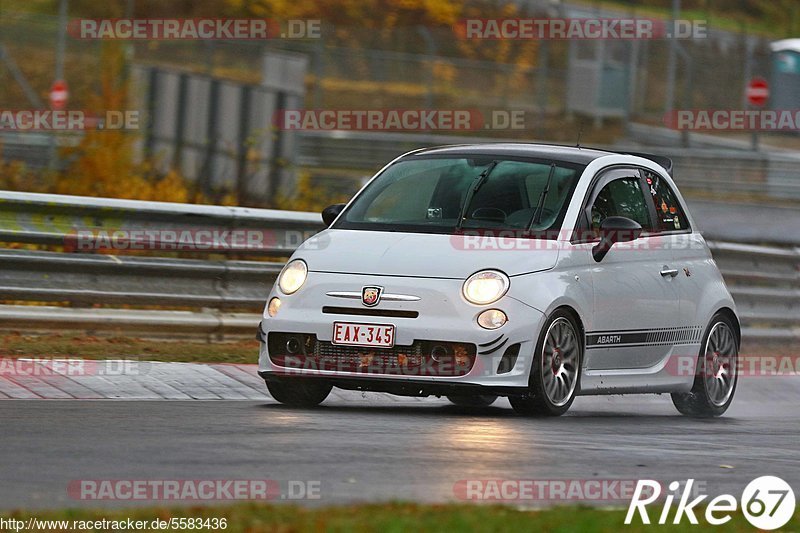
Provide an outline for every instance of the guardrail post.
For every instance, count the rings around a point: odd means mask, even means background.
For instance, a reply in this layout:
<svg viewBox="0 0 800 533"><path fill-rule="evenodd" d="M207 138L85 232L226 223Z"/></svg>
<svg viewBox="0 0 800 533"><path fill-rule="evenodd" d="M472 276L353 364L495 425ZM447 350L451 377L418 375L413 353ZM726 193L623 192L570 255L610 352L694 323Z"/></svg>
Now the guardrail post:
<svg viewBox="0 0 800 533"><path fill-rule="evenodd" d="M284 148L284 140L285 130L278 129L275 133L272 148L271 161L268 186L268 196L266 199L266 205L271 207L275 205L276 198L282 179L284 164L283 154ZM275 113L279 113L286 108L287 99L287 95L285 91L279 91L276 96Z"/></svg>

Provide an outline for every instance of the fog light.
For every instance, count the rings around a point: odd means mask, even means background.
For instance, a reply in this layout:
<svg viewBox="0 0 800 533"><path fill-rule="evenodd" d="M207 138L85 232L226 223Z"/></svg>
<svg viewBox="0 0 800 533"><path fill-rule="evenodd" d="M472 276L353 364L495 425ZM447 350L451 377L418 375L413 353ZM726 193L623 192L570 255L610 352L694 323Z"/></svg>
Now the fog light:
<svg viewBox="0 0 800 533"><path fill-rule="evenodd" d="M268 307L268 313L270 317L276 316L280 308L281 304L281 300L277 297L273 297L269 302Z"/></svg>
<svg viewBox="0 0 800 533"><path fill-rule="evenodd" d="M430 355L431 359L435 362L442 362L443 358L447 356L448 351L444 346L440 345L435 345L431 350Z"/></svg>
<svg viewBox="0 0 800 533"><path fill-rule="evenodd" d="M296 337L292 337L287 340L286 345L286 349L288 353L293 355L298 353L300 350L300 342Z"/></svg>
<svg viewBox="0 0 800 533"><path fill-rule="evenodd" d="M478 316L477 321L480 326L486 329L496 329L504 325L508 320L506 315L503 311L496 309L491 309L484 311Z"/></svg>

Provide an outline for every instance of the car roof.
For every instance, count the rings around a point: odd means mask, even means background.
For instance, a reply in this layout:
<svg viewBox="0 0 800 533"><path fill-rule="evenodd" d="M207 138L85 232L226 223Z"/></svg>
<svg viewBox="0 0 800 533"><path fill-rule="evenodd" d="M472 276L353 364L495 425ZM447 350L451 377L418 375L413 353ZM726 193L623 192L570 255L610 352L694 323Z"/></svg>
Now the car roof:
<svg viewBox="0 0 800 533"><path fill-rule="evenodd" d="M480 144L447 145L421 149L408 154L404 158L435 155L494 157L498 156L511 157L522 157L561 161L576 164L586 165L598 158L611 155L627 155L647 159L664 168L669 175L673 175L673 161L668 157L654 154L632 151L613 151L601 149L549 144L523 143L486 143Z"/></svg>
<svg viewBox="0 0 800 533"><path fill-rule="evenodd" d="M549 159L585 165L600 157L614 154L614 152L582 147L527 143L486 143L484 144L456 145L439 146L420 150L406 156L410 158L421 156L439 155L466 156L496 156L527 157L541 159Z"/></svg>

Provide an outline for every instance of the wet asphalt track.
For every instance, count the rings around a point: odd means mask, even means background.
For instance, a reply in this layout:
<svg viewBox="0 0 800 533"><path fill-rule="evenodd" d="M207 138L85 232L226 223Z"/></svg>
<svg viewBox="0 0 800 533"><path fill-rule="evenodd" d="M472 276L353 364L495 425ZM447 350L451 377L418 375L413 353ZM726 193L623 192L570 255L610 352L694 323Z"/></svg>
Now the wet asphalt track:
<svg viewBox="0 0 800 533"><path fill-rule="evenodd" d="M0 505L3 509L109 505L124 506L131 502L80 502L67 497L67 483L77 479L276 479L284 488L289 480L321 481L321 500L300 502L311 505L397 499L424 501L454 501L454 483L467 479L628 479L651 478L663 481L692 477L704 483L709 494L731 492L738 495L749 480L765 474L779 475L800 490L800 417L798 413L799 377L743 378L730 412L719 420L691 420L678 415L667 396L643 396L578 398L569 414L557 419L530 419L515 415L504 399L483 410L462 410L442 400L394 399L385 395L336 394L315 410L289 409L270 400L206 401L7 400L0 402L0 480Z"/></svg>

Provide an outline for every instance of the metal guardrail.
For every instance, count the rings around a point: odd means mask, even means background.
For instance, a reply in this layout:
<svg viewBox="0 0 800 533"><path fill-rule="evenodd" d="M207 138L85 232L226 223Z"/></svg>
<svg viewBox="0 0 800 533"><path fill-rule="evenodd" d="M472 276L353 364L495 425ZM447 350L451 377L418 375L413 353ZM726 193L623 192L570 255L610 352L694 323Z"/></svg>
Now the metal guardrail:
<svg viewBox="0 0 800 533"><path fill-rule="evenodd" d="M201 232L209 246L198 251L206 252L264 254L275 256L288 256L306 238L324 228L320 214L252 208L140 201L46 194L0 191L0 242L78 246L80 234L112 236L117 231L117 244L126 244L130 248L154 247L168 249L173 243L165 237L180 237L187 232L191 239ZM233 232L239 232L240 239L232 239ZM190 251L187 247L179 250Z"/></svg>
<svg viewBox="0 0 800 533"><path fill-rule="evenodd" d="M754 152L742 149L717 145L709 148L658 147L640 147L639 151L653 151L673 159L675 171L675 180L682 189L690 189L771 195L782 198L800 198L800 156L793 152L784 151ZM455 144L505 141L504 139L450 135L439 135L420 133L382 133L350 131L344 132L308 132L298 134L299 147L297 164L302 167L369 172L380 168L386 162L403 153L416 148L446 144ZM595 146L602 149L619 150L625 147ZM521 139L508 139L507 142L525 142Z"/></svg>
<svg viewBox="0 0 800 533"><path fill-rule="evenodd" d="M757 152L723 144L717 144L699 148L649 145L640 147L639 151L651 151L673 158L676 181L682 189L717 191L721 190L775 196L781 198L800 198L800 156L793 152L776 150ZM301 167L352 172L355 177L361 172L369 174L393 158L412 149L447 144L497 142L525 142L525 140L422 133L383 133L351 131L323 132L306 131L298 133L298 154L296 164ZM620 150L626 147L596 145L601 149ZM725 142L714 138L715 143Z"/></svg>
<svg viewBox="0 0 800 533"><path fill-rule="evenodd" d="M786 198L800 198L800 156L788 150L770 149L757 152L749 150L746 142L693 133L693 149L680 146L680 133L666 128L630 123L629 128L630 142L643 144L637 150L654 152L671 157L674 162L675 178L681 188L716 192L721 190ZM349 176L355 179L371 174L398 155L416 148L448 144L495 142L523 142L527 139L505 139L494 137L425 133L404 133L364 131L300 131L296 133L297 143L295 165L319 175L332 174ZM0 134L0 157L23 160L30 166L41 166L47 162L49 134L29 134L25 137ZM621 149L632 147L598 145L597 148Z"/></svg>
<svg viewBox="0 0 800 533"><path fill-rule="evenodd" d="M168 332L210 335L250 333L258 322L268 291L283 263L277 262L191 259L134 255L115 255L0 249L0 300L13 303L30 302L38 305L0 305L0 329L37 329L120 330L150 333ZM63 244L76 227L102 229L123 227L132 231L163 227L196 230L266 229L280 235L316 233L322 226L319 215L280 211L0 192L0 236L3 240L26 243ZM711 241L709 245L735 299L748 336L785 339L800 339L800 248L778 248ZM257 251L274 255L290 255L291 241L261 246ZM99 304L140 308L91 308ZM243 251L236 247L214 251Z"/></svg>
<svg viewBox="0 0 800 533"><path fill-rule="evenodd" d="M188 308L213 308L221 310L242 309L252 310L263 306L272 284L283 265L279 263L251 261L217 261L152 257L82 254L0 249L0 300L43 302L64 302L76 307L88 307L98 303L118 305Z"/></svg>
<svg viewBox="0 0 800 533"><path fill-rule="evenodd" d="M764 337L800 340L800 247L790 248L780 248L713 241L708 244L736 302L738 312L751 337Z"/></svg>
<svg viewBox="0 0 800 533"><path fill-rule="evenodd" d="M250 313L223 313L216 310L182 311L162 311L115 309L81 309L45 306L11 305L0 305L0 322L2 329L9 330L42 331L65 330L135 332L147 337L154 337L183 335L198 338L216 339L232 335L252 337L260 316Z"/></svg>

